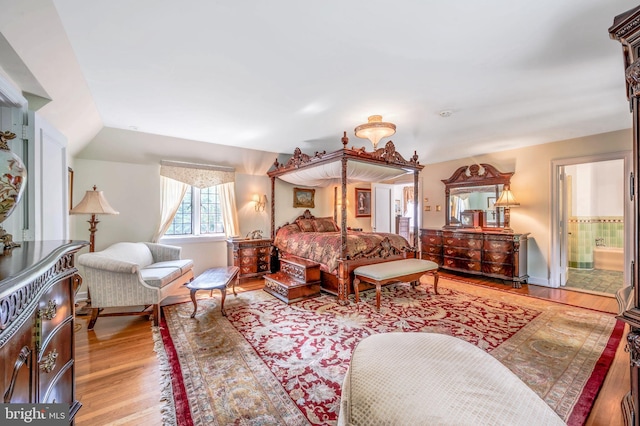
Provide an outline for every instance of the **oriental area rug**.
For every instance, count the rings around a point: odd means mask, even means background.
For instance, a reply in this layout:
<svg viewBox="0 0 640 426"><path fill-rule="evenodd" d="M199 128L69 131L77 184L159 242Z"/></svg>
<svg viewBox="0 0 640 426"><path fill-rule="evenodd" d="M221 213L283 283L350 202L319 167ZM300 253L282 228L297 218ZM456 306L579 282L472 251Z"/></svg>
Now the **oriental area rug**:
<svg viewBox="0 0 640 426"><path fill-rule="evenodd" d="M287 305L262 290L251 291L228 297L225 302L226 318L220 314L219 297L201 291L196 318L191 319L192 303L185 303L164 307L164 321L154 331L158 356L167 373L166 417L180 425L335 425L338 418L341 387L353 350L360 340L372 334L391 332L424 332L448 334L465 340L488 352L509 368L539 395L570 425L583 425L610 366L623 331L623 325L613 315L440 278L439 295L434 295L431 284L413 288L406 283L382 287L382 303L379 313L375 308L375 291L363 292L360 304L339 305L334 296L326 295Z"/></svg>

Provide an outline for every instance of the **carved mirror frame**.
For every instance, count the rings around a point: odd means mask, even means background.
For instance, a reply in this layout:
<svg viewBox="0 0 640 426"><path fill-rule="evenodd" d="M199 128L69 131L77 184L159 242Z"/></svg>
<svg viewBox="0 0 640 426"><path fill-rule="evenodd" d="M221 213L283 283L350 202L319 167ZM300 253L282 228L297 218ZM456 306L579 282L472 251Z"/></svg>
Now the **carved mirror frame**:
<svg viewBox="0 0 640 426"><path fill-rule="evenodd" d="M497 185L503 185L503 189L510 187L510 180L514 172L503 173L499 171L492 165L483 163L459 167L449 179L441 180L445 186L445 228L459 228L460 226L451 224L451 190L455 188L478 187L496 185L496 198L499 196ZM496 214L499 214L498 209L500 208L496 207ZM492 227L488 229L495 229L500 227Z"/></svg>

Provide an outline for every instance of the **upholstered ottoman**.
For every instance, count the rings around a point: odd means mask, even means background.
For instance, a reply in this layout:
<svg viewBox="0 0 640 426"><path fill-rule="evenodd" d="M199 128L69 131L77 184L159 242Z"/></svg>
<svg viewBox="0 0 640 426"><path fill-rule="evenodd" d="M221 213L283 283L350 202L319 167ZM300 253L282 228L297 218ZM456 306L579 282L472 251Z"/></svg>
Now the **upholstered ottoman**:
<svg viewBox="0 0 640 426"><path fill-rule="evenodd" d="M392 283L401 282L419 283L421 278L428 273L434 276L434 292L438 295L438 265L434 262L428 260L412 258L361 266L354 269L354 274L353 287L355 295L355 302L359 303L359 290L360 282L364 282L375 285L376 291L376 309L380 309L381 286Z"/></svg>
<svg viewBox="0 0 640 426"><path fill-rule="evenodd" d="M539 396L506 367L486 352L467 342L451 336L433 333L386 333L367 337L360 342L352 354L351 362L343 383L338 425L475 425L535 426L548 425L565 425L563 421Z"/></svg>

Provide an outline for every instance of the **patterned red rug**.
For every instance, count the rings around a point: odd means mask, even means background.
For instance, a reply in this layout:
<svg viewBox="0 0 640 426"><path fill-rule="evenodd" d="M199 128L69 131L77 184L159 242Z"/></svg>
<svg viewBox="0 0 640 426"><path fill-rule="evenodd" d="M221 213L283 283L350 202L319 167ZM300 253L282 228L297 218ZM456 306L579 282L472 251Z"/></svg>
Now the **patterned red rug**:
<svg viewBox="0 0 640 426"><path fill-rule="evenodd" d="M434 296L424 286L414 289L405 284L383 287L381 312L375 312L373 292L365 293L360 305L339 306L334 297L326 295L287 306L264 291L247 292L227 299L225 306L228 318L220 316L219 298L201 298L197 318L189 319L192 309L191 303L164 307L165 319L160 330L169 367L178 424L281 424L286 425L335 424L339 409L340 389L353 349L361 339L371 334L389 332L433 332L453 335L479 346L505 364L547 402L569 425L583 424L606 375L622 335L623 325L612 315L443 279L440 283L440 295Z"/></svg>

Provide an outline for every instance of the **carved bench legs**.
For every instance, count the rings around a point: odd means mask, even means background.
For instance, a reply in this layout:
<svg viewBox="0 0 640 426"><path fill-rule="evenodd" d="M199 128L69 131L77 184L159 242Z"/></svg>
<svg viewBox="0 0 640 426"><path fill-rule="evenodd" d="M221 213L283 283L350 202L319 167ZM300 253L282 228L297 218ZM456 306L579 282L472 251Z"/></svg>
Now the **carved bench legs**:
<svg viewBox="0 0 640 426"><path fill-rule="evenodd" d="M375 285L376 289L376 309L380 310L381 289L382 285L401 282L410 282L412 287L415 287L420 284L423 277L427 275L432 275L434 278L434 293L438 296L438 286L439 276L437 268L436 270L428 270L416 277L416 274L396 277L387 280L379 281L364 277L362 279L356 275L353 281L353 287L355 295L355 302L359 303L360 300L359 295L359 286L362 281Z"/></svg>

